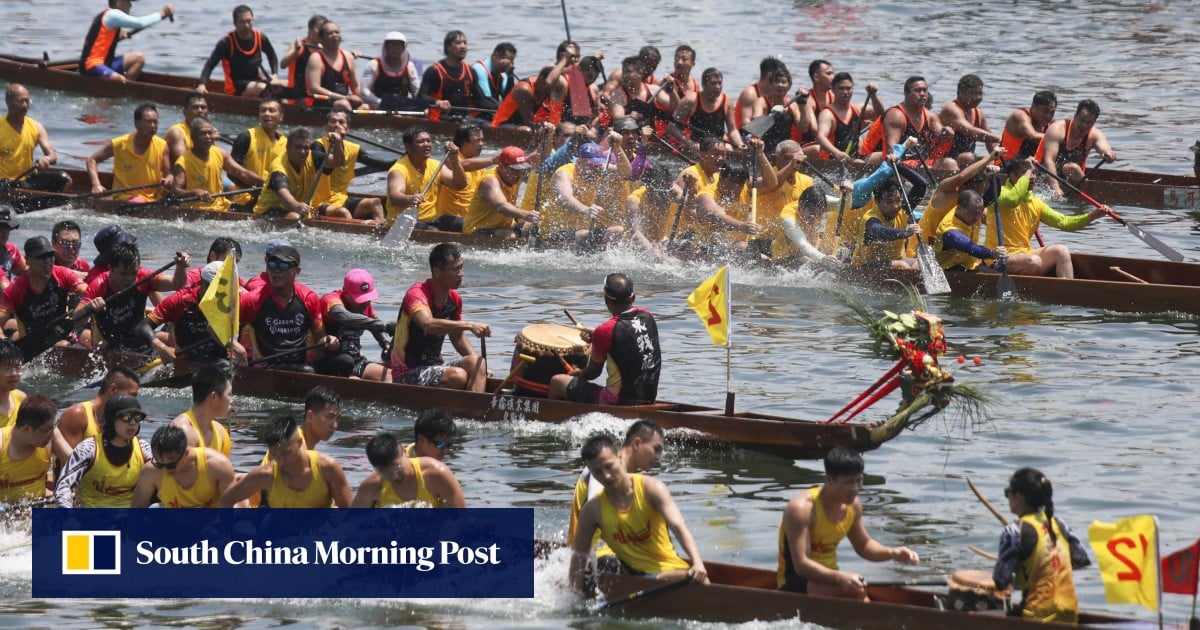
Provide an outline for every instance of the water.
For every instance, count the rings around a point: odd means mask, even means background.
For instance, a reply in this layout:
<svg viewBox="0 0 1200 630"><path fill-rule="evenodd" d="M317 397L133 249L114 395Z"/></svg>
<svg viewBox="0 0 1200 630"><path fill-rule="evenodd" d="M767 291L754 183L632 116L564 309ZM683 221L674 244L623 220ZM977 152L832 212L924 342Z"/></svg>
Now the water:
<svg viewBox="0 0 1200 630"><path fill-rule="evenodd" d="M951 352L984 359L957 374L1000 399L988 424L973 428L952 417L939 418L867 455L867 486L862 495L869 531L887 545L906 544L922 555L920 567L868 564L843 548L842 565L876 580L941 576L962 568L987 568L967 547L994 549L999 528L962 481L969 475L997 505L1008 476L1019 466L1038 466L1055 482L1057 511L1081 534L1090 522L1150 512L1160 519L1163 552L1179 549L1200 534L1193 452L1200 442L1192 410L1200 364L1197 319L1173 314L1135 315L1029 304L1003 305L938 297L930 307L946 318ZM817 55L881 86L884 103L899 101L902 79L916 71L928 76L938 103L950 97L958 75L976 71L988 83L984 107L994 129L1038 89L1056 89L1064 115L1078 98L1096 98L1121 168L1188 173L1197 118L1190 79L1197 19L1186 2L1014 2L982 4L951 0L934 3L800 2L727 5L673 1L632 8L615 3L569 4L571 32L586 50L605 49L610 69L649 40L666 52L683 41L698 49L699 69L715 63L723 69L730 92L753 80L760 57L780 53L798 78ZM519 601L29 601L30 557L27 549L0 554L1 625L15 627L177 626L258 628L293 623L314 627L661 627L662 621L626 624L589 617L562 591L566 560L558 557L537 574L537 598ZM638 282L639 302L658 316L665 357L661 397L720 405L725 387L724 351L713 347L683 298L713 269L655 264L621 251L581 259L556 253L468 252L464 294L467 316L492 324L491 356L508 363L506 343L527 323L560 320L563 306L593 326L604 316L599 288L606 272L625 270ZM735 268L733 381L739 407L817 420L833 413L887 369L847 310L828 296L833 283L801 272L779 276ZM779 513L788 498L821 479L819 463L671 445L658 476L669 484L706 559L773 567ZM463 423L463 436L449 460L471 505L534 507L541 537L562 538L581 442L595 430L622 431L624 423L596 413L562 425ZM403 13L381 5L340 16L323 2L256 2L258 24L281 50L316 10L336 18L350 48L373 53L384 31L404 30L417 57L433 60L445 28L466 30L479 59L500 39L517 43L519 71L529 72L552 56L563 26L557 2L513 0L500 9L413 1ZM379 283L381 313L395 314L405 287L427 276L426 247L389 252L362 238L308 231L287 234L305 256L300 279L322 293L340 285L340 274L352 265L372 269ZM47 127L65 164L77 165L102 141L128 130L132 103L34 90L34 115ZM176 25L162 24L121 45L149 52L154 70L195 74L228 21L234 1L181 7ZM73 57L93 9L60 0L5 5L19 28L0 47L5 52ZM354 485L368 473L362 445L377 428L411 431L412 414L388 406L348 403L336 438L322 449L341 460ZM228 223L165 223L131 219L123 224L139 234L148 267L159 264L180 247L200 257L213 237L229 231ZM235 398L234 462L243 468L258 462L257 425L271 414L296 407L286 401ZM1150 258L1156 254L1120 227L1104 221L1073 235L1046 230L1048 238L1080 250ZM1191 259L1200 256L1195 219L1172 211L1121 207L1119 212L1145 225ZM111 219L67 209L24 216L13 241L47 231L56 219L77 218L89 236ZM35 365L25 373L26 387L69 403L88 398L81 381L66 381ZM1136 615L1138 609L1108 606L1095 568L1076 573L1082 606ZM156 424L187 408L186 392L146 392L141 396ZM271 234L240 228L248 268L254 269ZM904 309L898 293L862 293L873 308ZM1167 595L1168 619L1185 617L1190 601ZM163 127L181 119L176 109L163 107ZM220 118L226 132L252 122ZM0 534L0 547L21 542L18 534ZM424 22L413 17L444 13L453 17Z"/></svg>

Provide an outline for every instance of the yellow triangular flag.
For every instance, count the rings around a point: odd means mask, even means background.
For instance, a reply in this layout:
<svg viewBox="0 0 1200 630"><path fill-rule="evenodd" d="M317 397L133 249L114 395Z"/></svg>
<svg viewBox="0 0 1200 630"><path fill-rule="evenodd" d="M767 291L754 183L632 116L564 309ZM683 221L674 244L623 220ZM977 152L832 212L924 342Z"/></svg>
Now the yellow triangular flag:
<svg viewBox="0 0 1200 630"><path fill-rule="evenodd" d="M730 300L727 294L728 287L727 280L728 266L722 266L714 276L700 284L687 298L687 303L697 314L705 325L714 344L720 346L728 346L729 340Z"/></svg>
<svg viewBox="0 0 1200 630"><path fill-rule="evenodd" d="M1107 600L1112 603L1133 603L1140 604L1150 610L1159 610L1159 598L1157 524L1155 518L1149 514L1120 519L1115 523L1092 522L1088 530L1089 541L1096 554Z"/></svg>
<svg viewBox="0 0 1200 630"><path fill-rule="evenodd" d="M227 256L215 278L211 281L199 303L199 307L222 345L228 345L237 333L240 310L239 299L240 288L235 261L232 253Z"/></svg>

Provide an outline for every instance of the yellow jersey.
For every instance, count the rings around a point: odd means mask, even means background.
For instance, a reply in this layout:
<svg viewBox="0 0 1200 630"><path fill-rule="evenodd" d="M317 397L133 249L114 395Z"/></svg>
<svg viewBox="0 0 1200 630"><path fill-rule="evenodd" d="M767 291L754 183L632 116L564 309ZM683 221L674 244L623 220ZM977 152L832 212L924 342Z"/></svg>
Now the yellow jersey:
<svg viewBox="0 0 1200 630"><path fill-rule="evenodd" d="M40 139L40 134L36 123L33 118L26 116L19 131L13 127L6 117L0 118L0 178L13 179L25 174L34 165L33 152Z"/></svg>
<svg viewBox="0 0 1200 630"><path fill-rule="evenodd" d="M48 447L37 447L27 456L19 460L12 460L10 453L12 434L15 427L11 425L0 430L0 502L10 503L28 499L34 499L46 496L46 479L51 457Z"/></svg>
<svg viewBox="0 0 1200 630"><path fill-rule="evenodd" d="M162 172L163 157L167 150L166 140L154 135L144 153L137 153L135 145L135 134L131 133L112 139L113 155L113 189L125 188L159 183L167 175ZM164 195L162 187L151 187L138 190L115 194L111 197L120 200L127 200L136 196L151 201L159 200Z"/></svg>
<svg viewBox="0 0 1200 630"><path fill-rule="evenodd" d="M472 234L479 230L490 229L512 229L516 222L515 218L503 214L496 210L482 195L477 184L475 194L468 208L464 223L464 234ZM495 177L506 200L511 204L515 204L521 181L517 181L511 185L505 184L496 171L496 166L485 170L485 179L489 176Z"/></svg>
<svg viewBox="0 0 1200 630"><path fill-rule="evenodd" d="M157 493L163 508L206 508L217 507L219 503L218 490L216 485L209 477L206 449L202 446L193 449L197 459L197 476L193 483L187 488L182 487L173 475L163 471L160 484Z"/></svg>
<svg viewBox="0 0 1200 630"><path fill-rule="evenodd" d="M215 146L210 148L207 157L202 159L189 149L175 161L175 165L183 169L185 177L184 189L201 189L213 194L221 193L223 189L223 174L225 154ZM229 198L221 197L206 202L200 201L188 202L186 206L199 209L217 211L228 211L230 204Z"/></svg>
<svg viewBox="0 0 1200 630"><path fill-rule="evenodd" d="M269 507L282 508L326 508L332 506L332 497L319 466L319 453L315 450L308 450L307 455L310 465L310 481L303 490L294 490L288 486L283 476L282 471L278 463L274 463L273 480L264 503Z"/></svg>
<svg viewBox="0 0 1200 630"><path fill-rule="evenodd" d="M600 506L600 529L602 538L624 564L641 573L654 574L675 570L686 570L690 566L675 552L664 517L645 497L642 474L631 474L633 487L633 500L629 508L623 511L616 509L610 501L606 491L597 496Z"/></svg>

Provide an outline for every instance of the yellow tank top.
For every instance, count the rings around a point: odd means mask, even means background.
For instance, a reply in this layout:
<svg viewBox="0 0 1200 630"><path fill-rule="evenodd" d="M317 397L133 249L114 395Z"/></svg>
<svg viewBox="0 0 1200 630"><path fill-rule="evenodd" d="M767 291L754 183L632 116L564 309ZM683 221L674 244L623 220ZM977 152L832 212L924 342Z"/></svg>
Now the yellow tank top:
<svg viewBox="0 0 1200 630"><path fill-rule="evenodd" d="M144 460L139 440L135 437L132 441L132 450L130 458L123 466L117 466L108 461L100 437L95 437L96 451L94 463L78 482L78 503L83 507L131 507L133 491L137 483Z"/></svg>
<svg viewBox="0 0 1200 630"><path fill-rule="evenodd" d="M34 165L33 152L40 138L36 123L33 118L26 116L23 122L21 130L17 131L9 122L6 117L0 118L0 178L14 179L24 174Z"/></svg>
<svg viewBox="0 0 1200 630"><path fill-rule="evenodd" d="M194 447L194 452L197 458L197 477L191 486L187 488L181 487L174 476L165 472L162 474L160 486L157 493L163 508L200 508L217 507L219 500L216 485L210 479L208 473L208 466L205 447Z"/></svg>
<svg viewBox="0 0 1200 630"><path fill-rule="evenodd" d="M1036 549L1018 567L1013 585L1023 590L1024 594L1022 609L1022 617L1043 621L1076 622L1078 615L1078 602L1075 590L1068 542L1062 534L1055 519L1046 519L1042 512L1022 516L1020 520L1034 528L1037 533ZM1052 527L1055 538L1052 544L1049 535Z"/></svg>
<svg viewBox="0 0 1200 630"><path fill-rule="evenodd" d="M286 159L287 139L283 133L277 133L278 137L273 141L260 126L249 129L250 145L242 164L244 168L256 173L265 179L277 159Z"/></svg>
<svg viewBox="0 0 1200 630"><path fill-rule="evenodd" d="M1002 205L1001 218L1004 244L1010 256L1014 255L1031 253L1033 249L1030 243L1041 222L1042 208L1046 206L1045 202L1029 194L1026 200L1012 208L1006 208ZM997 238L994 230L988 229L986 236L986 247L993 250L997 245ZM1002 190L1006 192L1013 186L1011 182L1005 181ZM990 220L994 220L994 216L989 216Z"/></svg>
<svg viewBox="0 0 1200 630"><path fill-rule="evenodd" d="M361 147L357 144L343 139L345 162L334 170L330 175L322 175L311 204L315 207L325 203L335 207L343 207L349 198L348 189L354 177L354 173ZM328 137L322 137L315 141L328 150Z"/></svg>
<svg viewBox="0 0 1200 630"><path fill-rule="evenodd" d="M140 154L135 150L134 134L130 133L112 140L113 152L113 189L159 183L165 175L162 171L163 156L167 149L166 141L155 135L146 150ZM162 198L163 190L160 186L111 195L114 199L125 200L138 196L151 202Z"/></svg>
<svg viewBox="0 0 1200 630"><path fill-rule="evenodd" d="M846 512L842 519L836 523L831 521L825 511L820 500L821 487L808 489L813 501L812 521L809 531L809 538L810 544L809 557L821 565L834 570L838 570L836 549L841 540L847 535L854 521L854 512L852 507L847 507Z"/></svg>
<svg viewBox="0 0 1200 630"><path fill-rule="evenodd" d="M694 227L695 241L698 245L721 244L729 244L748 241L749 235L745 233L729 229L723 224L719 225L707 220L696 222ZM749 221L751 206L750 192L748 186L743 186L742 190L734 200L730 201L719 198L715 188L707 190L701 194L711 195L724 210L729 217L739 221Z"/></svg>
<svg viewBox="0 0 1200 630"><path fill-rule="evenodd" d="M572 182L572 191L577 200L586 205L599 204L604 210L596 222L598 227L605 227L623 224L624 192L625 187L618 173L609 171L604 177L581 178L577 172L575 163L569 163L557 169L556 174L565 171ZM591 220L567 209L558 194L548 185L547 191L543 191L544 208L541 231L542 235L547 235L562 231L588 229L591 224ZM599 191L601 199L596 199Z"/></svg>
<svg viewBox="0 0 1200 630"><path fill-rule="evenodd" d="M461 190L457 190L447 187L441 188L438 193L437 206L437 216L448 215L458 217L465 217L468 213L469 208L478 190L481 181L495 169L491 167L466 172L467 186Z"/></svg>
<svg viewBox="0 0 1200 630"><path fill-rule="evenodd" d="M99 436L100 432L95 415L95 411L93 401L86 401L82 403L87 423L83 437L84 441L88 438Z"/></svg>
<svg viewBox="0 0 1200 630"><path fill-rule="evenodd" d="M408 156L404 156L389 169L389 173L396 171L403 172L406 183L406 194L411 195L419 194L424 190L430 179L438 175L437 162L432 160L427 160L424 174L417 170L410 160ZM435 220L437 216L437 198L441 193L441 186L436 184L430 187L429 191L425 196L425 201L418 207L418 220L424 222L430 222ZM389 198L386 204L386 218L389 226L394 222L396 217L406 208L396 207Z"/></svg>
<svg viewBox="0 0 1200 630"><path fill-rule="evenodd" d="M537 202L537 188L541 179L539 172L531 172L527 178L525 187L518 206L523 210L530 211L537 210L536 206ZM541 199L544 206L548 199L548 195L553 194L549 189L549 184L543 184L543 189L541 192Z"/></svg>
<svg viewBox="0 0 1200 630"><path fill-rule="evenodd" d="M302 490L294 490L288 486L278 464L274 465L273 481L266 498L267 507L284 508L326 508L332 506L332 497L328 486L324 481L319 465L319 453L315 450L308 450L308 455L311 472L310 483Z"/></svg>
<svg viewBox="0 0 1200 630"><path fill-rule="evenodd" d="M199 444L200 448L210 448L230 458L231 450L231 438L228 430L223 424L216 420L211 421L211 427L212 439L211 443L206 443L204 434L199 425L198 420L193 409L189 409L185 414L191 426L198 436Z"/></svg>
<svg viewBox="0 0 1200 630"><path fill-rule="evenodd" d="M922 231L922 237L934 247L934 236L946 216L955 212L957 208L957 196L955 196L947 206L939 208L933 206L932 200L927 205L918 223ZM905 256L911 258L916 256L917 239L913 238L905 241Z"/></svg>
<svg viewBox="0 0 1200 630"><path fill-rule="evenodd" d="M756 223L768 228L770 235L778 232L781 226L781 216L785 209L795 205L803 193L813 185L813 178L801 173L794 173L789 181L785 181L773 191L758 194L758 199Z"/></svg>
<svg viewBox="0 0 1200 630"><path fill-rule="evenodd" d="M282 173L287 180L288 189L297 200L302 202L308 198L313 183L316 178L316 168L311 153L307 157L300 171L296 170L286 155L277 159L271 169L271 173ZM276 191L265 185L253 210L254 214L264 214L271 210L283 208L282 203ZM328 177L322 177L321 181L325 181ZM316 206L315 195L313 205Z"/></svg>
<svg viewBox="0 0 1200 630"><path fill-rule="evenodd" d="M973 225L967 225L953 213L945 216L933 233L933 248L940 266L945 270L960 265L964 268L970 270L976 269L980 264L980 260L966 253L956 249L946 249L943 245L943 235L953 230L959 230L973 242L978 243L981 227L981 222L977 222Z"/></svg>
<svg viewBox="0 0 1200 630"><path fill-rule="evenodd" d="M859 237L859 228L867 211L876 207L873 199L863 206L856 209L851 202L847 202L845 211L842 215L842 222L839 236L837 228L838 214L841 210L840 198L835 209L831 208L831 211L827 214L823 231L824 237L822 251L829 254L833 253L844 243L848 245L856 245Z"/></svg>
<svg viewBox="0 0 1200 630"><path fill-rule="evenodd" d="M418 457L416 450L416 442L408 445L405 449L406 455L411 458L415 458Z"/></svg>
<svg viewBox="0 0 1200 630"><path fill-rule="evenodd" d="M50 453L47 447L36 447L29 455L18 461L12 460L10 453L11 443L14 426L8 426L0 430L0 502L8 503L45 496L46 492L46 477L50 462Z"/></svg>
<svg viewBox="0 0 1200 630"><path fill-rule="evenodd" d="M470 234L483 229L512 229L515 224L515 219L499 212L479 193L479 184L488 176L494 175L504 197L511 204L515 204L521 180L511 185L506 185L496 172L496 167L481 170L484 175L475 186L476 190L468 208L464 221L464 234Z"/></svg>
<svg viewBox="0 0 1200 630"><path fill-rule="evenodd" d="M645 199L647 191L646 186L641 186L629 194L628 198L637 201L639 205L639 216L633 220L639 220L642 232L648 240L655 242L669 238L671 228L674 224L676 215L680 210L679 205L673 202L669 202L666 208L658 207L651 207ZM686 230L686 226L691 223L685 214L680 214L676 235L683 234Z"/></svg>
<svg viewBox="0 0 1200 630"><path fill-rule="evenodd" d="M7 412L0 415L0 428L5 428L14 425L20 406L26 396L24 392L18 389L13 389L9 395L9 408Z"/></svg>
<svg viewBox="0 0 1200 630"><path fill-rule="evenodd" d="M432 508L439 508L444 507L444 502L429 491L425 483L419 458L411 458L417 486L416 497L410 500L399 496L390 480L383 480L377 507L399 506L403 507Z"/></svg>
<svg viewBox="0 0 1200 630"><path fill-rule="evenodd" d="M894 218L890 220L883 216L882 212L872 200L867 211L863 214L857 229L857 243L852 260L852 266L874 266L886 264L890 261L900 259L904 253L908 239L899 239L888 241L865 243L865 234L866 226L870 219L875 218L882 222L884 226L903 230L907 221L903 210L899 211Z"/></svg>
<svg viewBox="0 0 1200 630"><path fill-rule="evenodd" d="M589 499L589 481L591 477L590 472L586 470L578 478L574 491L572 507L569 517L567 544L573 543L578 526L579 514ZM597 558L614 555L611 549L601 539L600 532L596 531L591 544Z"/></svg>
<svg viewBox="0 0 1200 630"><path fill-rule="evenodd" d="M690 565L678 556L671 542L668 529L661 513L653 507L645 496L643 486L643 474L632 474L633 500L629 508L624 511L617 510L610 501L606 491L598 495L600 503L600 535L622 562L637 571L648 574L655 574L667 571L688 569Z"/></svg>
<svg viewBox="0 0 1200 630"><path fill-rule="evenodd" d="M221 150L214 146L210 148L207 159L202 159L196 156L190 149L177 159L175 164L183 169L185 174L185 180L184 189L202 189L214 194L222 192L223 188L222 178L224 162L224 155ZM206 210L221 211L227 211L230 204L229 198L222 197L213 199L207 202L197 201L184 204L188 207Z"/></svg>
<svg viewBox="0 0 1200 630"><path fill-rule="evenodd" d="M190 128L186 122L181 122L175 124L168 128L168 133L173 129L179 130L182 134L183 140L184 140L185 152L191 150L193 146L193 142L190 130Z"/></svg>
<svg viewBox="0 0 1200 630"><path fill-rule="evenodd" d="M807 222L799 213L798 201L787 205L780 213L780 227L775 230L775 235L772 244L772 259L781 260L792 257L802 255L802 251L790 242L782 230L782 221L791 218L797 222L797 226L803 233L805 237L813 246L823 253L833 253L827 250L829 238L823 237L820 231L820 226L815 223Z"/></svg>

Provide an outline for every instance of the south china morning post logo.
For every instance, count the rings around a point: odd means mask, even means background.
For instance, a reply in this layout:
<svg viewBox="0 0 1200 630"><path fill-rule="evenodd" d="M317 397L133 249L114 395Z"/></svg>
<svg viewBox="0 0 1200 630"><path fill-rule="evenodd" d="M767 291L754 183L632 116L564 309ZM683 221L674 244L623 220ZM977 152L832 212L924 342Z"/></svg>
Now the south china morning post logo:
<svg viewBox="0 0 1200 630"><path fill-rule="evenodd" d="M62 557L62 575L119 575L121 571L121 531L88 531L68 530L61 533Z"/></svg>
<svg viewBox="0 0 1200 630"><path fill-rule="evenodd" d="M423 598L516 598L533 596L533 510L476 508L469 509L165 510L35 510L33 528L33 596L39 598L68 597L162 597ZM107 578L120 573L120 581Z"/></svg>

